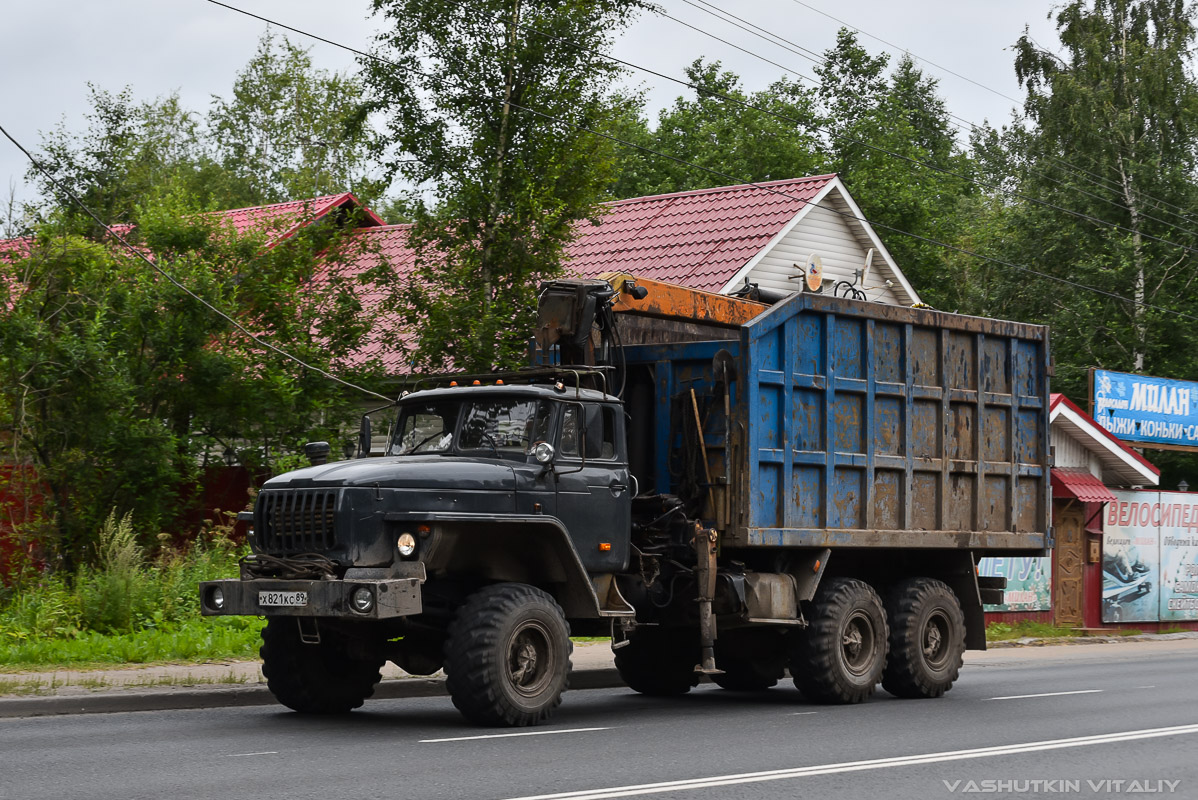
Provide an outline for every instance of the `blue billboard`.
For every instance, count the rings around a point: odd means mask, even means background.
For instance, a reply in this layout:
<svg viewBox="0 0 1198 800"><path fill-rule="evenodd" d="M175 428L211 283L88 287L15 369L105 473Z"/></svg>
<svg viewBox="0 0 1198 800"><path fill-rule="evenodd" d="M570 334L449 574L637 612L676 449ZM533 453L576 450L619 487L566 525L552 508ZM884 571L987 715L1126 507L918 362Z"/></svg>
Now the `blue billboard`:
<svg viewBox="0 0 1198 800"><path fill-rule="evenodd" d="M1198 383L1095 369L1093 373L1093 417L1100 426L1119 439L1131 442L1162 444L1198 448Z"/></svg>

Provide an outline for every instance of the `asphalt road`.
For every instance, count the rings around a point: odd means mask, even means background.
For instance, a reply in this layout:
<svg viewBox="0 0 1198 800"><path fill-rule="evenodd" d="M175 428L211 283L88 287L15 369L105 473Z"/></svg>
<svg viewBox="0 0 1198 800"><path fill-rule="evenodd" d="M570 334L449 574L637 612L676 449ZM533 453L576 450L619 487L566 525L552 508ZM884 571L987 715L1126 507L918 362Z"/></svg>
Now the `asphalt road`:
<svg viewBox="0 0 1198 800"><path fill-rule="evenodd" d="M1198 641L1016 649L972 655L958 685L939 701L900 701L881 693L861 706L837 707L808 706L788 684L760 696L737 695L707 685L673 701L645 698L622 689L571 692L550 726L514 731L467 727L446 697L373 701L363 710L342 718L309 719L272 707L109 714L0 720L0 799L27 800L42 798L237 798L335 798L505 799L544 796L573 800L633 796L681 798L943 798L978 793L1009 797L1122 797L1149 789L1162 796L1198 799Z"/></svg>

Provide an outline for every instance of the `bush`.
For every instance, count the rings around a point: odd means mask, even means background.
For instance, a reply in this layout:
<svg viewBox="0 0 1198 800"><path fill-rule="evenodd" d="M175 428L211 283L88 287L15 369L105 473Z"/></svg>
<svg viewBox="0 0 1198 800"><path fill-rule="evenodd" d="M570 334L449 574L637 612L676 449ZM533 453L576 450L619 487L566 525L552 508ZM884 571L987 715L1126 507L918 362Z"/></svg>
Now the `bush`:
<svg viewBox="0 0 1198 800"><path fill-rule="evenodd" d="M0 663L7 666L60 664L113 663L253 657L262 621L251 618L204 619L200 616L197 584L202 580L238 575L238 560L248 549L231 541L231 525L208 526L187 546L170 546L168 535L152 561L137 542L131 515L117 519L114 512L102 526L93 564L80 568L69 583L60 575L26 575L17 590L0 600Z"/></svg>

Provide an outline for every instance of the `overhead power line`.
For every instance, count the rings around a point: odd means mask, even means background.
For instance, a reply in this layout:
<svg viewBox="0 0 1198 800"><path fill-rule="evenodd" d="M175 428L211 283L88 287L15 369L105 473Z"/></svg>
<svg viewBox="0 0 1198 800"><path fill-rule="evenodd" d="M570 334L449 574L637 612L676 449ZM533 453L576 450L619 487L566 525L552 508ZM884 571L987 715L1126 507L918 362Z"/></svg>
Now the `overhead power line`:
<svg viewBox="0 0 1198 800"><path fill-rule="evenodd" d="M812 51L747 20L704 0L698 0L701 6L691 0L682 0L687 4L699 9L721 21L732 25L764 41L822 66L828 62L822 56L814 58L809 55ZM884 153L934 169L946 172L981 186L1037 203L1046 204L1051 207L1101 224L1118 227L1126 232L1136 233L1123 226L1050 203L1026 194L1011 192L993 184L983 182L931 165L881 149ZM660 16L675 22L769 64L780 67L790 73L818 85L818 80L806 74L779 64L755 52L731 43L707 31L660 11ZM1068 186L1062 181L1043 172L1027 168L1028 173L1042 178L1077 193L1127 212L1131 213L1127 205L1120 200L1102 196L1076 186ZM1142 210L1140 216L1191 236L1196 235L1194 231L1162 219ZM957 122L956 130L963 133L962 125L969 127L972 132L985 130L968 120L946 111L946 117ZM1054 162L1065 165L1077 174L1094 175L1073 166L1059 158L1051 157ZM1192 248L1141 232L1141 236L1163 242L1176 247ZM868 144L829 132L830 135L852 143L875 149L880 149ZM1191 217L1162 209L1187 223L1194 222ZM1144 199L1163 205L1167 203L1144 193ZM1096 181L1087 181L1100 188L1110 190L1113 186L1100 184ZM634 64L630 64L633 68L644 69ZM1101 179L1111 183L1109 179Z"/></svg>
<svg viewBox="0 0 1198 800"><path fill-rule="evenodd" d="M917 54L912 51L829 14L801 0L791 0L796 4L823 16L887 46L905 53L918 61L931 66L944 73L958 78L1020 106L1022 101ZM1086 182L1101 189L1122 192L1122 187L1112 180L1059 157L1048 155L1048 159L1063 166L1080 178L1089 178ZM1172 202L1146 194L1140 194L1143 198L1161 207L1161 211L1179 219L1191 225L1195 220L1189 210ZM1073 191L1129 211L1124 203L1097 195L1077 187L1067 187ZM957 115L949 113L949 117L973 131L984 130L981 126ZM1189 233L1193 232L1142 212L1141 216ZM1064 186L1062 182L1043 173L1031 170L1031 174L1040 176ZM746 23L776 38L782 38L758 26ZM718 8L705 0L699 0L705 5ZM783 40L794 46L799 47L795 43ZM733 15L721 10L723 14Z"/></svg>
<svg viewBox="0 0 1198 800"><path fill-rule="evenodd" d="M306 369L344 386L390 403L391 398L345 380L303 360L253 333L228 314L194 292L142 252L104 222L68 187L58 179L14 137L0 124L0 133L22 152L34 167L40 173L127 250L176 287L230 324L257 344L289 360Z"/></svg>
<svg viewBox="0 0 1198 800"><path fill-rule="evenodd" d="M1107 297L1134 306L1198 322L1198 316L1123 296L1119 294L1039 271L1024 265L976 252L843 211L827 208L829 212L905 236L958 253L1094 294ZM524 106L500 95L479 94L478 98L498 103L506 103L509 107L604 139L613 143L700 170L729 181L797 201L805 205L811 200L762 184L679 158L589 127ZM431 77L423 71L402 65L377 55L225 3L220 0L204 0L210 3L306 37L389 66L407 74Z"/></svg>

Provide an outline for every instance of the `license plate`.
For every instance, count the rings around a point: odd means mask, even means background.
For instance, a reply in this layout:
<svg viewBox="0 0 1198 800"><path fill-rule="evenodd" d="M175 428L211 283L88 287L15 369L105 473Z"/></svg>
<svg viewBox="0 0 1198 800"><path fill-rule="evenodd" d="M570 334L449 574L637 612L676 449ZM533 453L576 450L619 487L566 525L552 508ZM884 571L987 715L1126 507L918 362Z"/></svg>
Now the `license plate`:
<svg viewBox="0 0 1198 800"><path fill-rule="evenodd" d="M284 592L272 591L259 592L258 605L266 607L301 607L306 605L308 601L308 593L301 591Z"/></svg>

